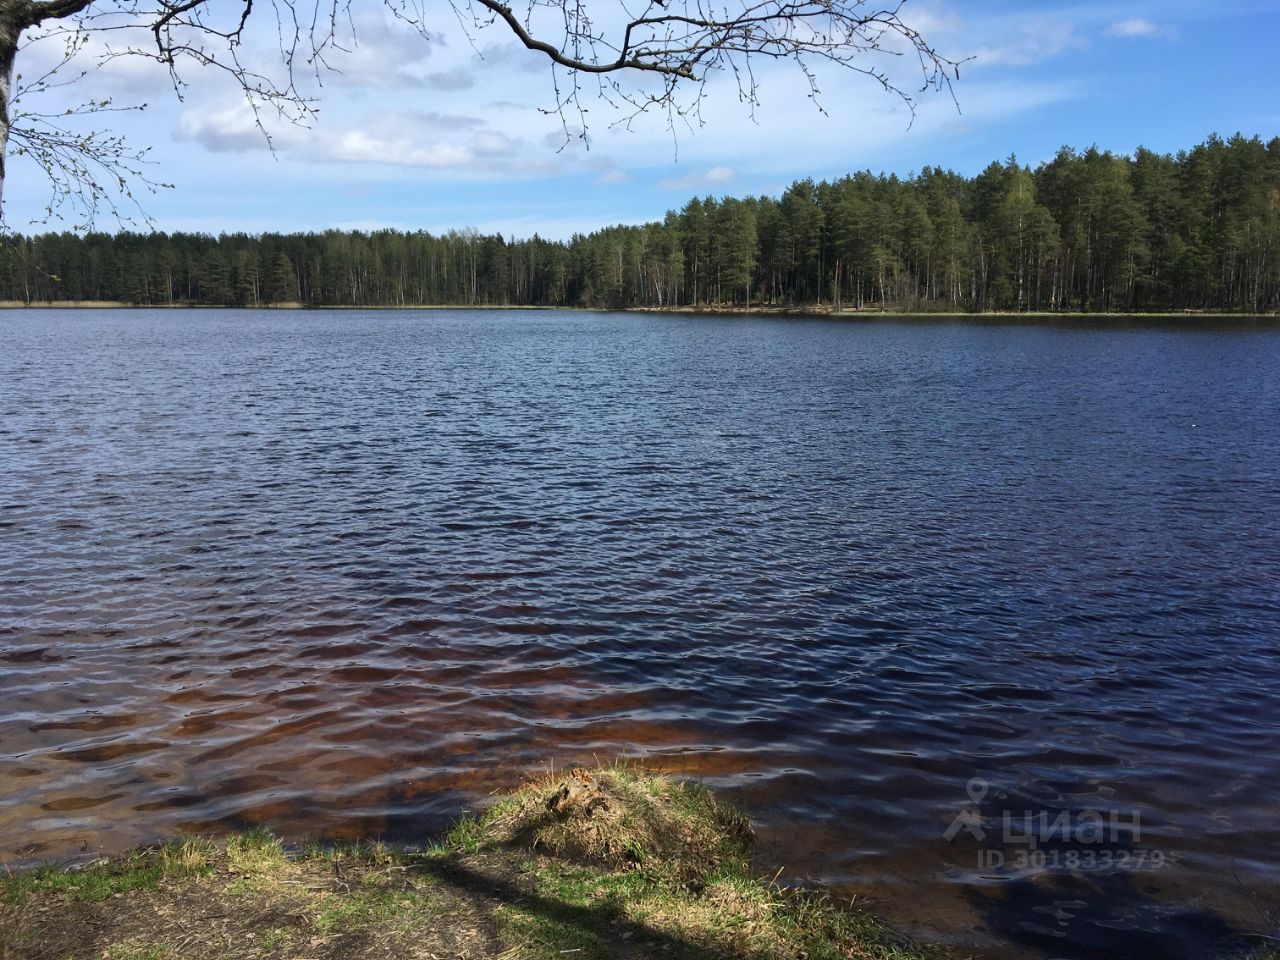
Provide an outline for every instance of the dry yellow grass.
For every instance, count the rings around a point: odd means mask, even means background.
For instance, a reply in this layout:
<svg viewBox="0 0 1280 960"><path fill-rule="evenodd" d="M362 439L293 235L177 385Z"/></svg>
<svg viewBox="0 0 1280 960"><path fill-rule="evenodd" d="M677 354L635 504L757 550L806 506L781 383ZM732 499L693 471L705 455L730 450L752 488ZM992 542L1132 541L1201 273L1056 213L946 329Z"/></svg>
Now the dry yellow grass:
<svg viewBox="0 0 1280 960"><path fill-rule="evenodd" d="M663 776L647 776L620 765L590 770L576 769L566 776L550 774L527 783L491 808L482 820L484 837L492 843L537 849L571 861L619 867L662 867L666 872L684 874L713 872L723 865L746 866L753 833L746 815L722 803L709 791L697 784L677 784Z"/></svg>

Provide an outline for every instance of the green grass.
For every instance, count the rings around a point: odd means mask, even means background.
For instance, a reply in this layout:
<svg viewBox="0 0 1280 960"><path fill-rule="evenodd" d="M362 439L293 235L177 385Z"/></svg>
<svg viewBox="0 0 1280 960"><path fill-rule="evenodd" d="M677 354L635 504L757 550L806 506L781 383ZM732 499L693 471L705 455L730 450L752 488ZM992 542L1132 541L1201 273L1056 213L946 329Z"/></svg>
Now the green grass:
<svg viewBox="0 0 1280 960"><path fill-rule="evenodd" d="M27 873L6 875L0 879L0 898L9 903L18 903L31 893L64 895L75 900L100 901L115 895L154 888L165 878L206 874L212 870L213 845L202 839L174 841L158 848L141 850L105 863L94 864L82 869L68 869L53 865L46 865Z"/></svg>
<svg viewBox="0 0 1280 960"><path fill-rule="evenodd" d="M518 956L525 958L555 958L561 960L570 953L575 960L610 960L614 956L606 930L586 930L572 914L534 911L515 904L504 906L494 914L503 941L516 944L515 950Z"/></svg>
<svg viewBox="0 0 1280 960"><path fill-rule="evenodd" d="M441 848L446 851L457 851L467 853L474 853L487 846L492 846L492 839L486 826L487 822L473 816L466 816L457 821L441 841Z"/></svg>
<svg viewBox="0 0 1280 960"><path fill-rule="evenodd" d="M360 890L344 896L319 911L313 919L314 928L322 934L392 921L402 918L418 917L429 910L429 906L418 892L402 890L386 890L366 891Z"/></svg>
<svg viewBox="0 0 1280 960"><path fill-rule="evenodd" d="M9 916L15 932L45 937L52 931L75 943L80 929L55 930L60 910L26 908L71 899L101 901L99 927L105 930L111 916L136 916L137 903L112 896L145 893L168 878L189 878L161 893L169 917L181 919L218 901L224 914L255 918L256 928L244 932L258 957L310 956L317 943L359 932L371 958L420 949L452 951L459 942L486 944L508 960L607 960L634 943L640 953L678 960L924 960L928 957L868 914L843 908L819 893L783 889L751 873L751 827L745 815L699 784L683 783L621 765L540 778L501 798L480 815L462 817L437 845L419 853L398 852L378 843L312 844L290 851L266 828L256 828L217 844L191 839L75 871L50 867L0 879L3 900L23 905ZM102 941L100 960L175 960L177 946L192 956L218 956L224 934L215 924L209 931L209 953L192 952L190 927L148 929L145 943L128 922ZM367 956L354 942L352 960ZM282 916L295 917L299 927L281 923ZM185 895L189 909L173 904Z"/></svg>
<svg viewBox="0 0 1280 960"><path fill-rule="evenodd" d="M871 916L842 909L820 894L782 889L754 876L750 870L751 827L745 815L701 785L646 775L624 765L588 771L580 781L589 785L578 806L558 811L548 801L565 777L548 776L524 786L479 816L462 819L444 839L444 848L460 854L517 849L534 852L519 864L530 898L505 905L494 915L505 938L521 960L562 960L567 950L578 960L612 957L619 941L652 942L667 955L685 960L709 960L729 956L763 960L801 956L816 960L921 960L928 955L908 945Z"/></svg>
<svg viewBox="0 0 1280 960"><path fill-rule="evenodd" d="M639 902L661 892L662 887L649 877L637 871L609 872L561 864L554 861L544 861L533 865L531 871L536 877L538 895L574 907L592 907L601 913L623 915L626 902Z"/></svg>
<svg viewBox="0 0 1280 960"><path fill-rule="evenodd" d="M291 941L291 935L288 930L280 928L276 928L267 932L262 939L262 949L268 952L273 952L279 950Z"/></svg>
<svg viewBox="0 0 1280 960"><path fill-rule="evenodd" d="M258 826L249 831L232 837L227 841L225 850L228 869L234 872L249 875L264 875L276 872L287 865L288 857L280 841L266 827Z"/></svg>

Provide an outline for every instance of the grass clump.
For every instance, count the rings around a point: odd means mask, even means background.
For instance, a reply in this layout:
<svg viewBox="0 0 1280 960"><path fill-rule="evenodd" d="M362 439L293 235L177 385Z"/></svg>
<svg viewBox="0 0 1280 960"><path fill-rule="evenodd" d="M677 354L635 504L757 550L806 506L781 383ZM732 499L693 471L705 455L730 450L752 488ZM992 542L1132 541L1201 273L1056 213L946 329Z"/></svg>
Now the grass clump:
<svg viewBox="0 0 1280 960"><path fill-rule="evenodd" d="M541 777L503 796L481 815L463 818L434 848L414 854L367 842L346 846L311 844L289 850L265 827L234 835L219 844L191 839L73 871L51 867L0 880L0 960L295 960L382 960L457 956L531 960L797 960L920 960L927 957L870 916L839 907L819 894L780 888L751 874L751 827L746 817L701 786L614 766Z"/></svg>
<svg viewBox="0 0 1280 960"><path fill-rule="evenodd" d="M618 765L541 777L507 795L482 815L461 821L445 839L455 852L483 859L514 848L525 852L520 868L525 897L503 907L495 914L513 957L525 960L561 960L567 951L577 960L616 957L619 943L629 943L639 956L660 955L695 960L731 957L758 960L804 957L814 960L910 960L928 957L871 916L839 907L822 894L783 888L754 876L749 866L753 833L748 817L699 784L684 783Z"/></svg>
<svg viewBox="0 0 1280 960"><path fill-rule="evenodd" d="M567 778L550 775L529 782L489 810L483 818L467 826L466 836L474 847L518 846L538 850L569 861L615 868L637 868L687 883L725 866L746 868L753 834L748 818L739 811L722 803L701 784L677 782L661 776L647 776L617 764L592 771L576 768Z"/></svg>
<svg viewBox="0 0 1280 960"><path fill-rule="evenodd" d="M427 851L430 853L454 851L473 853L492 843L492 839L485 825L476 816L465 816L456 822L443 839L440 848Z"/></svg>
<svg viewBox="0 0 1280 960"><path fill-rule="evenodd" d="M247 878L263 878L283 872L288 866L288 856L281 842L267 828L259 826L244 833L232 837L226 842L225 855L227 870Z"/></svg>

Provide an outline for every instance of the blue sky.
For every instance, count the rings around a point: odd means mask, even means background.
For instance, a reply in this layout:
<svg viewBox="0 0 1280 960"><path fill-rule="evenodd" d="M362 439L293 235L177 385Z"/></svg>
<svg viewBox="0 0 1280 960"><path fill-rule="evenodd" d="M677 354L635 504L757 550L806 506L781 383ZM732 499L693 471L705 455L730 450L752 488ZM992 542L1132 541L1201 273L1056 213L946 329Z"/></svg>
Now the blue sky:
<svg viewBox="0 0 1280 960"><path fill-rule="evenodd" d="M1031 165L1049 158L1063 144L1128 152L1140 145L1167 152L1189 147L1212 132L1280 135L1280 3L1262 1L1036 4L991 0L910 0L903 15L946 55L969 58L954 89L960 109L945 95L924 95L913 124L905 107L863 77L831 70L821 76L823 115L807 101L801 76L779 66L761 71L761 105L752 119L726 77L709 82L702 127L672 135L655 116L627 131L610 128L618 114L592 101L588 124L592 149L565 143L561 121L542 112L553 100L550 71L495 26L468 38L443 3L439 28L424 42L370 2L356 16L358 46L333 61L342 71L324 78L320 112L308 129L276 123L273 153L229 85L213 75L188 70L189 88L179 102L159 66L140 60L114 60L81 82L122 102L148 102L144 115L119 115L115 125L138 145L152 145L157 175L175 186L143 201L159 229L209 232L391 227L440 231L453 227L558 238L607 224L657 219L695 194L775 194L799 177L830 178L861 169L908 174L928 164L972 174L1011 153ZM4 197L10 226L23 231L40 215L48 191L29 161L17 157L11 164ZM53 49L47 42L29 47L18 69L30 73ZM251 43L245 55L271 63L271 50ZM893 76L907 86L914 79L901 63Z"/></svg>

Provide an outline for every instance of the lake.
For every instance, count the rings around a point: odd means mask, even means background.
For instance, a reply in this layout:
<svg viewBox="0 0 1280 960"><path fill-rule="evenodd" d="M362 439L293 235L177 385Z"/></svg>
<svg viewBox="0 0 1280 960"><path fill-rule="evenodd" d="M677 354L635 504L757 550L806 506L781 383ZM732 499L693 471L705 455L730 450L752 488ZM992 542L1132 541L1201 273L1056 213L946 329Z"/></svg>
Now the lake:
<svg viewBox="0 0 1280 960"><path fill-rule="evenodd" d="M0 313L0 859L14 866L86 856L186 832L219 832L264 820L288 838L376 836L418 844L527 771L621 756L728 791L757 817L761 867L861 896L910 933L988 957L1204 957L1259 943L1249 932L1275 932L1280 898L1280 326L1242 321L1113 324L932 321L849 321L511 311L34 311Z"/></svg>

